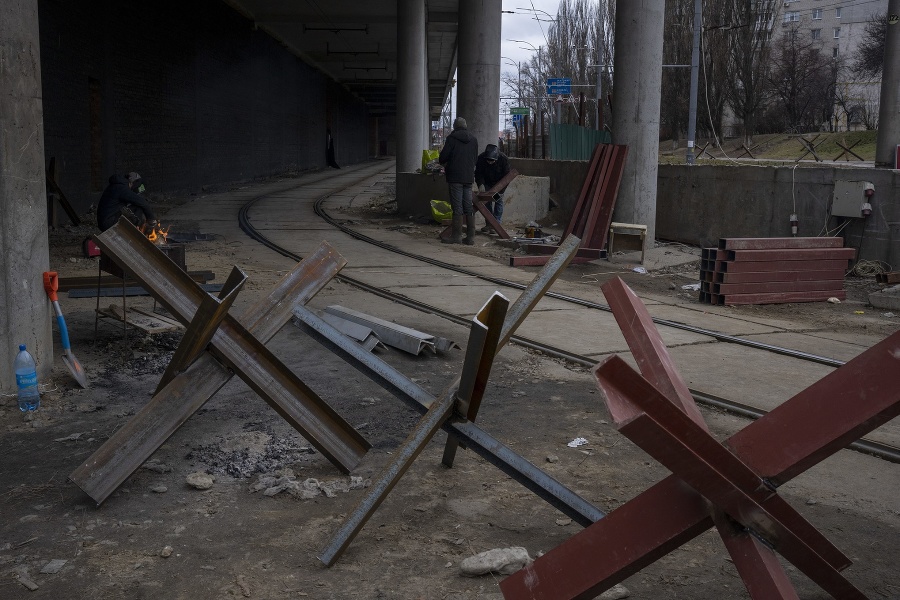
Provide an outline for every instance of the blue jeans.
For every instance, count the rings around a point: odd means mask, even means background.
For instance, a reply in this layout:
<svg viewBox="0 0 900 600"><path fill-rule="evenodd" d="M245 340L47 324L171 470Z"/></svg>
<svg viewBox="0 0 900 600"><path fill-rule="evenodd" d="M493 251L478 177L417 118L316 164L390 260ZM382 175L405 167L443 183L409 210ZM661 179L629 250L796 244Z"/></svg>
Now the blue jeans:
<svg viewBox="0 0 900 600"><path fill-rule="evenodd" d="M504 195L500 194L500 198L494 201L485 203L486 208L490 211L498 222L502 222L502 218L504 206L503 196Z"/></svg>
<svg viewBox="0 0 900 600"><path fill-rule="evenodd" d="M471 215L474 213L473 204L473 195L471 183L467 184L459 183L449 183L449 188L450 202L454 216L463 215Z"/></svg>

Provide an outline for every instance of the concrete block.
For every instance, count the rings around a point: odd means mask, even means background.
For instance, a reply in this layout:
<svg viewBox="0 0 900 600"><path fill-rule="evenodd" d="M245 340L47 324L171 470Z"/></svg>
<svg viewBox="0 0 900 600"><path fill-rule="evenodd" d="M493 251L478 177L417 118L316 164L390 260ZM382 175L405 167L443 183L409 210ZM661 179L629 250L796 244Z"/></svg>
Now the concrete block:
<svg viewBox="0 0 900 600"><path fill-rule="evenodd" d="M869 303L875 308L895 310L900 310L900 285L874 292L869 294Z"/></svg>

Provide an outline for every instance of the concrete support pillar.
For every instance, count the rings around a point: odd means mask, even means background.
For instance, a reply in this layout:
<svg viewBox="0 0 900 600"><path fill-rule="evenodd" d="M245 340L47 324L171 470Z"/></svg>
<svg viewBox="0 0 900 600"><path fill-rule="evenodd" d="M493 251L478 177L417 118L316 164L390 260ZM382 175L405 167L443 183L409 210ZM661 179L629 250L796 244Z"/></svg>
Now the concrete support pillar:
<svg viewBox="0 0 900 600"><path fill-rule="evenodd" d="M614 75L612 121L613 143L629 145L629 149L614 215L614 221L647 225L649 240L655 239L656 208L663 44L663 27L665 20L665 0L616 1Z"/></svg>
<svg viewBox="0 0 900 600"><path fill-rule="evenodd" d="M427 52L426 35L426 14L425 3L420 0L397 0L398 24L397 122L396 126L397 154L396 172L412 172L421 167L421 153L427 146L423 145L426 135L425 126L428 116L426 97L426 56Z"/></svg>
<svg viewBox="0 0 900 600"><path fill-rule="evenodd" d="M0 391L10 393L16 388L13 363L19 344L25 343L37 362L39 379L49 373L53 358L49 302L43 288L42 273L49 269L49 258L43 136L42 98L37 0L3 0L0 4L0 341Z"/></svg>
<svg viewBox="0 0 900 600"><path fill-rule="evenodd" d="M501 0L459 0L457 115L467 119L469 132L477 138L481 152L488 143L494 144L498 143L499 118L501 19Z"/></svg>
<svg viewBox="0 0 900 600"><path fill-rule="evenodd" d="M896 21L892 24L888 24L886 34L880 98L879 122L876 151L876 166L900 168L900 165L895 165L896 148L900 143L900 21ZM887 14L889 18L893 15L900 19L900 0L889 0Z"/></svg>

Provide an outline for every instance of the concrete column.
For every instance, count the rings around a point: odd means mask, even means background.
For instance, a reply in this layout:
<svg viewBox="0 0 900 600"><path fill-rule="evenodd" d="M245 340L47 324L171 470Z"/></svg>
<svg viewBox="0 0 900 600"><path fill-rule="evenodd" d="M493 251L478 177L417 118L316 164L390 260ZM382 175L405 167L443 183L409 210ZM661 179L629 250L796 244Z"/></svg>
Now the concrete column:
<svg viewBox="0 0 900 600"><path fill-rule="evenodd" d="M501 0L459 0L459 13L457 91L457 115L466 118L469 132L477 138L481 152L488 143L497 144L499 127L501 16Z"/></svg>
<svg viewBox="0 0 900 600"><path fill-rule="evenodd" d="M658 145L660 122L661 84L665 0L616 1L615 46L612 127L613 143L629 145L628 154L614 214L614 221L647 225L650 244L655 237L658 158Z"/></svg>
<svg viewBox="0 0 900 600"><path fill-rule="evenodd" d="M895 165L896 146L900 143L900 20L894 23L887 25L881 87L879 118L876 152L876 166L900 168L900 165ZM889 17L893 15L900 19L900 0L889 0L887 13Z"/></svg>
<svg viewBox="0 0 900 600"><path fill-rule="evenodd" d="M52 366L53 356L49 302L43 288L42 273L49 268L49 259L42 117L42 98L37 0L3 0L0 4L0 341L0 390L9 394L16 388L13 363L19 344L25 343L37 362L39 379L47 376Z"/></svg>
<svg viewBox="0 0 900 600"><path fill-rule="evenodd" d="M396 127L397 153L396 173L412 172L421 167L421 153L427 146L422 145L426 135L424 124L427 118L427 105L425 101L426 77L426 20L425 3L420 0L397 0L398 24L397 123Z"/></svg>

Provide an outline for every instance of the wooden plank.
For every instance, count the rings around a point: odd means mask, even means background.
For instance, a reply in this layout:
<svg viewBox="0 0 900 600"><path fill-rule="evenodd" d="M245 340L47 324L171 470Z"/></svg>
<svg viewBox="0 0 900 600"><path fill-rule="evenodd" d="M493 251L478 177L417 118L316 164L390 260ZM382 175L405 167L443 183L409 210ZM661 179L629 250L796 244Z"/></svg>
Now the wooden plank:
<svg viewBox="0 0 900 600"><path fill-rule="evenodd" d="M846 291L842 290L838 291L816 291L773 293L739 294L717 295L720 299L719 304L730 305L765 304L793 303L825 301L831 297L835 297L842 301L846 299Z"/></svg>
<svg viewBox="0 0 900 600"><path fill-rule="evenodd" d="M134 309L126 309L124 320L128 324L148 334L155 334L180 330L183 326L159 315L150 316L142 311L138 311ZM123 321L122 307L112 303L108 308L102 308L97 310L98 314L104 317L113 319L119 322Z"/></svg>
<svg viewBox="0 0 900 600"><path fill-rule="evenodd" d="M549 244L525 244L522 246L528 255L551 255L558 250L558 246ZM605 258L607 254L605 250L593 248L579 248L576 253L576 258L587 258L593 260Z"/></svg>

